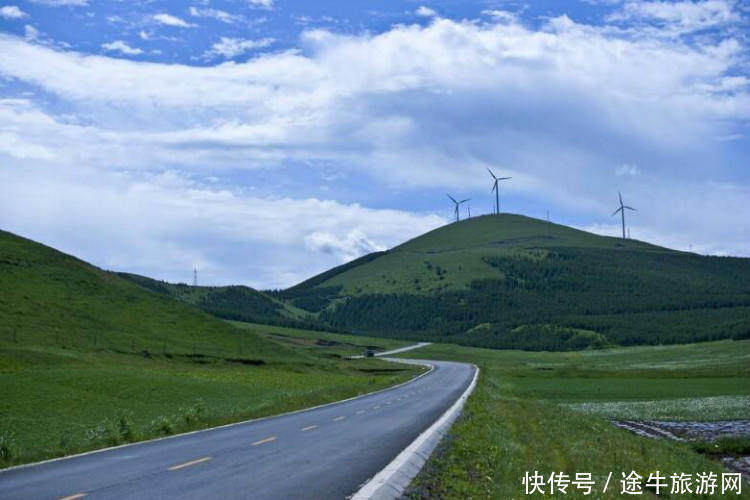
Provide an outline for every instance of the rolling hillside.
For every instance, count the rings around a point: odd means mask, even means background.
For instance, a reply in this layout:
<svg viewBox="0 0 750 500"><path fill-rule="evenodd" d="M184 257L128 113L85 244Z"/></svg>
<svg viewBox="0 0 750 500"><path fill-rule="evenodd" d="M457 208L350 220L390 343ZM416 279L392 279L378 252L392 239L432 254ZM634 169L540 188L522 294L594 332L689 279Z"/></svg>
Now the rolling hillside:
<svg viewBox="0 0 750 500"><path fill-rule="evenodd" d="M442 227L385 252L369 255L329 271L278 294L296 306L318 314L320 320L336 328L362 333L451 342L488 347L536 349L574 349L611 344L623 345L688 342L726 338L744 338L750 335L750 259L708 257L676 251L642 242L601 236L519 215L502 214L478 217Z"/></svg>
<svg viewBox="0 0 750 500"><path fill-rule="evenodd" d="M370 348L384 350L399 343L359 337L346 342L323 333L243 323L240 328L165 294L155 293L116 274L99 269L73 257L11 233L0 231L0 446L0 467L282 412L347 398L406 380L416 372L410 367L394 369L381 360L360 360L355 363L343 358ZM257 293L257 302L252 302L254 294L243 289L238 304L276 302Z"/></svg>
<svg viewBox="0 0 750 500"><path fill-rule="evenodd" d="M260 337L242 332L193 307L150 292L127 280L48 247L0 230L0 326L0 342L10 348L22 349L33 345L36 353L43 347L69 348L84 347L126 352L137 351L183 353L225 353L239 354L239 345L245 346L243 355L261 359L285 358L289 353Z"/></svg>
<svg viewBox="0 0 750 500"><path fill-rule="evenodd" d="M120 276L154 292L191 304L217 317L230 320L287 326L294 326L306 328L320 329L321 325L308 312L256 290L246 286L224 286L220 287L202 286L189 286L183 283L176 284L129 273L115 273Z"/></svg>

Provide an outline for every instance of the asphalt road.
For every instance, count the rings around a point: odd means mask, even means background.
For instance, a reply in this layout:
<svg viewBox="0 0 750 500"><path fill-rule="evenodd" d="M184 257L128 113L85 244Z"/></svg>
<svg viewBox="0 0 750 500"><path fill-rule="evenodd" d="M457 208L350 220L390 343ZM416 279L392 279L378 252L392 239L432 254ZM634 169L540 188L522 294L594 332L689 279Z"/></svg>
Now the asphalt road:
<svg viewBox="0 0 750 500"><path fill-rule="evenodd" d="M433 372L405 385L363 397L301 412L183 435L0 472L0 500L68 499L204 499L343 499L357 491L360 486L383 468L456 401L472 380L475 368L467 364L435 361Z"/></svg>

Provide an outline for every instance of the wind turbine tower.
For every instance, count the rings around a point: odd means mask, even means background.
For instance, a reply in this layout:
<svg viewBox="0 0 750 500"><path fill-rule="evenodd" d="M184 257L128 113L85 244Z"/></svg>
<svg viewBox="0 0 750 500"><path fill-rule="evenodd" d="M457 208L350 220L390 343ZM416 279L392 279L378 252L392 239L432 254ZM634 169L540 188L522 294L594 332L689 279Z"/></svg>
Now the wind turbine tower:
<svg viewBox="0 0 750 500"><path fill-rule="evenodd" d="M197 272L197 268L194 268L193 285L195 287L199 286L198 285Z"/></svg>
<svg viewBox="0 0 750 500"><path fill-rule="evenodd" d="M621 214L622 228L622 238L626 240L625 217L625 209L629 210L636 211L636 209L629 206L625 206L623 202L622 197L620 192L618 192L620 207L613 212L612 216L615 216L618 212Z"/></svg>
<svg viewBox="0 0 750 500"><path fill-rule="evenodd" d="M459 212L459 207L461 204L466 202L470 200L471 199L466 199L459 201L458 201L451 196L451 195L447 194L447 195L454 204L454 213L456 222L460 221Z"/></svg>
<svg viewBox="0 0 750 500"><path fill-rule="evenodd" d="M494 191L496 195L495 213L499 215L499 194L498 183L500 180L504 180L511 179L511 177L502 177L498 178L488 167L487 169L489 173L490 173L494 180L492 191L490 192Z"/></svg>

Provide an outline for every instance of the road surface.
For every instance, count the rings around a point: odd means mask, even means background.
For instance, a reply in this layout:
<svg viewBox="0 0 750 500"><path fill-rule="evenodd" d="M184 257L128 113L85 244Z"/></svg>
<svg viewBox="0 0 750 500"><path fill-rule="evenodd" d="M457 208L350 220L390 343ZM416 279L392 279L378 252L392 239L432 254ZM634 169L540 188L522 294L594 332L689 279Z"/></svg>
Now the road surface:
<svg viewBox="0 0 750 500"><path fill-rule="evenodd" d="M402 353L408 351L431 345L431 342L421 342L416 344L404 347L382 352L378 352L374 353L374 357L383 357L390 356L394 354ZM356 355L349 358L352 359L362 359L366 357L363 355Z"/></svg>
<svg viewBox="0 0 750 500"><path fill-rule="evenodd" d="M0 500L68 499L200 499L210 498L233 499L343 499L357 491L360 486L384 467L449 408L470 384L475 368L468 364L431 361L435 368L432 372L405 385L359 398L300 412L177 436L29 466L0 471Z"/></svg>

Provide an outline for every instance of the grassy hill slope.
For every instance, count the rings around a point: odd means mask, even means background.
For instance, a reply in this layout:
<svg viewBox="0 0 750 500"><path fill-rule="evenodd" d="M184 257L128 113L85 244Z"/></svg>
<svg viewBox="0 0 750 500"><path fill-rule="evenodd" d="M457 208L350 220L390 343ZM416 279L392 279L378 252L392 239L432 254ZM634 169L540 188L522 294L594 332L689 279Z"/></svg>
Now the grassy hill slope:
<svg viewBox="0 0 750 500"><path fill-rule="evenodd" d="M301 346L289 341L294 330L245 324L240 329L184 302L146 290L135 283L33 241L0 230L0 430L0 467L13 464L286 411L346 398L405 380L416 371L408 367L394 368L380 360L345 361L341 355L360 354L368 347L387 348L395 344L389 341L333 342L316 332L305 333L312 339Z"/></svg>
<svg viewBox="0 0 750 500"><path fill-rule="evenodd" d="M195 346L196 355L209 348L214 354L219 351L239 354L240 344L244 347L244 355L266 360L285 359L290 353L256 335L242 335L231 326L185 304L150 292L125 279L50 248L0 230L0 326L0 338L3 342L18 345L100 348L123 352L142 351L192 354Z"/></svg>
<svg viewBox="0 0 750 500"><path fill-rule="evenodd" d="M154 292L194 305L215 316L230 320L290 326L315 327L320 327L308 312L249 287L245 286L189 286L183 283L174 284L130 273L117 273L118 275Z"/></svg>
<svg viewBox="0 0 750 500"><path fill-rule="evenodd" d="M355 332L454 342L487 347L537 349L577 349L592 345L670 343L750 336L750 259L709 257L680 252L638 241L606 237L518 215L503 214L478 217L441 227L384 253L368 256L314 278L279 294L299 307L318 313L320 319L335 327Z"/></svg>

